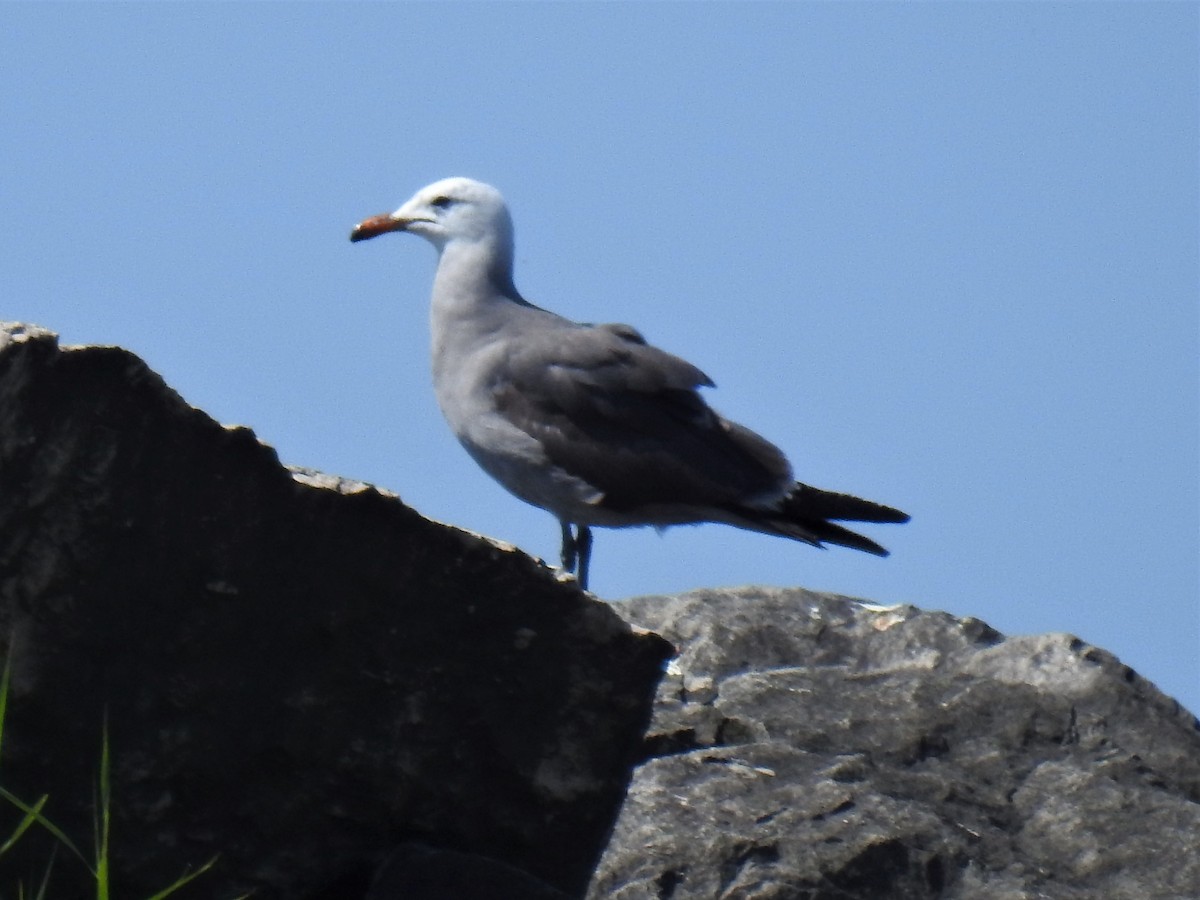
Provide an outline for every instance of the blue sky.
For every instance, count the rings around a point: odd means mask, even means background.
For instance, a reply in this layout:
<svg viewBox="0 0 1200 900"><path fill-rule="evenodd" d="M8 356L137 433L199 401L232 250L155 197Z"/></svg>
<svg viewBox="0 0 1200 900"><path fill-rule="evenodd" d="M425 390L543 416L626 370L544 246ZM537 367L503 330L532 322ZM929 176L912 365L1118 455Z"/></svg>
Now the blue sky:
<svg viewBox="0 0 1200 900"><path fill-rule="evenodd" d="M898 505L914 515L911 525L870 530L894 552L886 561L836 548L827 552L719 526L597 533L592 587L607 598L743 583L795 585L976 616L1011 635L1066 630L1109 650L1200 713L1200 464L1198 460L1198 7L1188 3L664 4L4 4L0 5L0 316L55 328L67 343L117 343L142 355L182 396L223 422L248 424L287 461L377 483L429 516L504 539L550 561L558 556L557 524L494 486L456 445L433 402L428 369L427 304L435 253L421 240L400 235L351 246L347 232L358 219L395 208L424 183L460 173L494 183L507 195L517 223L517 284L528 299L581 321L626 321L713 376L712 405L781 445L804 481Z"/></svg>

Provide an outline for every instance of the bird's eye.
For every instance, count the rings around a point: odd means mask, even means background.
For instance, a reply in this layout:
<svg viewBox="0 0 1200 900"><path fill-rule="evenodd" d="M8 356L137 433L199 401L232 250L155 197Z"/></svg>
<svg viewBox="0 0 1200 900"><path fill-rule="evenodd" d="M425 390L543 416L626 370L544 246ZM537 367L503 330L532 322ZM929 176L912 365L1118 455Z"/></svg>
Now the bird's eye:
<svg viewBox="0 0 1200 900"><path fill-rule="evenodd" d="M451 198L446 196L440 196L431 201L431 206L441 209L444 209L450 206L455 201Z"/></svg>

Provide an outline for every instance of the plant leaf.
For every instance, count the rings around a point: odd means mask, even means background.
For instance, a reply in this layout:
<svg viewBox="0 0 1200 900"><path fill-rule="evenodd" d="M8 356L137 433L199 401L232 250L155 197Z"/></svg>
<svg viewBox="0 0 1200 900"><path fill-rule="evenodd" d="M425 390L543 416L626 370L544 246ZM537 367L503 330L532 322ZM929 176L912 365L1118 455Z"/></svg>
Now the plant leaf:
<svg viewBox="0 0 1200 900"><path fill-rule="evenodd" d="M23 818L12 834L0 847L0 856L2 856L12 848L28 828L38 820L41 811L48 799L48 795L44 795L25 811Z"/></svg>
<svg viewBox="0 0 1200 900"><path fill-rule="evenodd" d="M193 872L186 873L169 886L146 899L148 900L161 900L179 889L210 869L218 860L220 856L214 856L208 861Z"/></svg>
<svg viewBox="0 0 1200 900"><path fill-rule="evenodd" d="M35 821L54 836L61 843L77 856L89 871L95 874L87 857L83 855L72 841L67 837L65 833L31 806L22 801L6 789L0 786L0 796L27 814L34 813Z"/></svg>

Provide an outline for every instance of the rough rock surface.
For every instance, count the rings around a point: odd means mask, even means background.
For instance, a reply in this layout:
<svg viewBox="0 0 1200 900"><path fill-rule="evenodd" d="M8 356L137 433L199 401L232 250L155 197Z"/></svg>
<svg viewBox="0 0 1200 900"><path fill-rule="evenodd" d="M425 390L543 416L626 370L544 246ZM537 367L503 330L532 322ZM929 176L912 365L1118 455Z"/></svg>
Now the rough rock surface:
<svg viewBox="0 0 1200 900"><path fill-rule="evenodd" d="M1200 732L1191 716L1108 654L1065 635L1006 639L979 621L795 590L708 591L603 605L516 550L422 518L394 496L359 483L283 465L248 429L223 427L184 402L134 355L114 347L59 348L52 334L32 327L0 327L0 656L12 660L13 679L0 756L0 785L28 801L49 794L44 811L87 851L104 719L111 752L113 897L145 897L219 853L217 864L176 896L182 900L227 900L249 889L258 900L808 900L1168 900L1200 899ZM55 842L38 826L2 851L21 814L0 798L0 899L32 894ZM48 896L58 900L94 897L80 863L59 847Z"/></svg>
<svg viewBox="0 0 1200 900"><path fill-rule="evenodd" d="M648 739L651 757L636 773L614 835L588 893L589 900L754 900L876 898L1136 900L1200 898L1200 733L1196 719L1109 654L1064 634L1006 639L981 622L907 607L878 608L847 598L795 590L742 589L634 599L616 606L630 621L672 639L682 651L661 683Z"/></svg>
<svg viewBox="0 0 1200 900"><path fill-rule="evenodd" d="M286 468L247 428L224 428L177 397L138 357L116 347L59 348L53 334L31 327L0 328L0 656L12 658L13 680L0 763L0 784L27 801L49 794L44 814L89 851L93 792L105 715L112 760L112 858L117 896L148 896L216 854L220 861L179 896L223 899L253 889L255 898L362 898L376 867L404 841L420 841L484 861L499 860L529 882L579 895L604 844L634 763L669 644L631 628L610 609L523 554L421 517L392 496L358 483ZM0 897L39 882L53 841L36 827L0 858ZM82 896L79 861L58 852L50 897ZM21 817L0 800L0 844Z"/></svg>

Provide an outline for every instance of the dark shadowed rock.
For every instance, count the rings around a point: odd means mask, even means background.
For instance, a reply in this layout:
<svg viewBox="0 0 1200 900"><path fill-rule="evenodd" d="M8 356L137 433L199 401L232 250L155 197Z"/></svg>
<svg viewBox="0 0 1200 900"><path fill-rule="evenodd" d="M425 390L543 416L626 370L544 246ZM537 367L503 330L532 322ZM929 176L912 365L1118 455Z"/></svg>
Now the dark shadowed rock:
<svg viewBox="0 0 1200 900"><path fill-rule="evenodd" d="M378 865L402 842L418 839L578 896L604 844L638 748L668 646L656 636L635 632L613 612L518 551L421 517L392 496L363 484L286 467L246 428L223 427L185 403L136 357L118 348L59 348L49 332L17 326L0 330L0 650L14 665L0 782L19 797L51 796L43 813L89 849L93 788L106 715L112 756L112 856L117 896L145 896L217 854L220 862L179 897L227 898L250 889L257 898L362 898ZM0 862L0 896L35 883L49 857L51 840L35 827ZM50 896L82 897L79 862L59 851ZM0 842L21 817L0 802Z"/></svg>
<svg viewBox="0 0 1200 900"><path fill-rule="evenodd" d="M484 897L488 900L570 900L571 895L559 891L523 872L493 859L417 844L407 844L396 849L381 869L365 900L446 900L450 898Z"/></svg>
<svg viewBox="0 0 1200 900"><path fill-rule="evenodd" d="M1112 900L1200 897L1200 735L1194 718L1110 655L1065 634L1006 639L980 622L906 607L879 608L846 598L794 590L742 589L634 599L617 606L630 621L672 639L681 650L660 687L648 740L650 759L637 771L613 838L587 894L593 900L713 900L920 898L1106 898Z"/></svg>

